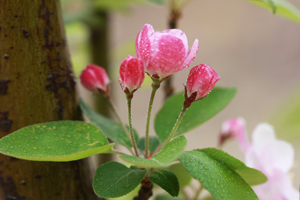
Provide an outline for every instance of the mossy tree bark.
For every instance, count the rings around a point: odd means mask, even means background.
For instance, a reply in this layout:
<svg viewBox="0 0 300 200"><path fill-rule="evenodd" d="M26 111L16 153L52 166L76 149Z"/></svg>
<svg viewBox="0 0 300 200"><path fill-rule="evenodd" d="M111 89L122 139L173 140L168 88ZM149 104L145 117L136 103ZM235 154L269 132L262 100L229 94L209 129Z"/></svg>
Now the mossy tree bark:
<svg viewBox="0 0 300 200"><path fill-rule="evenodd" d="M61 120L74 120L79 119L75 90L75 83L73 78L61 15L59 0L0 0L0 107L0 138L23 127L37 123ZM89 200L97 199L92 190L92 180L90 166L87 159L65 163L24 161L6 156L0 154L0 200L15 199L72 200L76 199Z"/></svg>

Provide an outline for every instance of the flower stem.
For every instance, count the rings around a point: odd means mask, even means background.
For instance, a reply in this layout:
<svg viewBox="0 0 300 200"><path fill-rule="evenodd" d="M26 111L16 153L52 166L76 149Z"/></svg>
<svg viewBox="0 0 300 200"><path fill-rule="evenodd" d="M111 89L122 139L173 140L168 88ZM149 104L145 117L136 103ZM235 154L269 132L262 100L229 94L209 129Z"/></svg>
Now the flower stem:
<svg viewBox="0 0 300 200"><path fill-rule="evenodd" d="M115 106L112 102L110 98L104 98L106 99L109 106L117 119L121 125L125 132L129 138L130 140L131 138L127 128L125 126L123 122L120 117L120 116L117 111Z"/></svg>
<svg viewBox="0 0 300 200"><path fill-rule="evenodd" d="M122 127L129 139L131 142L131 138L127 128L125 126L119 115L115 106L111 100L110 97L105 97L105 99L107 102L110 108L117 119L121 125ZM130 152L133 156L134 154L131 148L127 148Z"/></svg>
<svg viewBox="0 0 300 200"><path fill-rule="evenodd" d="M127 95L127 99L128 111L128 119L130 132L132 144L134 148L135 154L138 158L139 156L139 155L137 147L134 136L133 131L131 117L132 116L131 113L131 106L132 94L131 96Z"/></svg>
<svg viewBox="0 0 300 200"><path fill-rule="evenodd" d="M152 91L148 107L147 116L146 126L145 143L145 158L148 158L149 154L149 130L150 120L152 108L153 102L155 95L155 94L157 90L160 86L160 83L157 83L153 81L152 87Z"/></svg>
<svg viewBox="0 0 300 200"><path fill-rule="evenodd" d="M182 109L182 110L172 130L168 138L164 144L165 145L169 142L170 142L178 128L182 120L185 113L188 108L189 107L184 106Z"/></svg>

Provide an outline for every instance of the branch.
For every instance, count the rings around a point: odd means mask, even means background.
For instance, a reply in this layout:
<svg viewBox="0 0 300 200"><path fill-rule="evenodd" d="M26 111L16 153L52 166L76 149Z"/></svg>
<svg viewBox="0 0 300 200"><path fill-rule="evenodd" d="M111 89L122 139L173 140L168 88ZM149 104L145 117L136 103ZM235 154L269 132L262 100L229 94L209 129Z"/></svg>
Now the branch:
<svg viewBox="0 0 300 200"><path fill-rule="evenodd" d="M138 196L137 196L132 200L148 200L152 195L152 191L153 185L151 181L150 182L148 178L145 178L141 183L142 186L141 187L139 191Z"/></svg>

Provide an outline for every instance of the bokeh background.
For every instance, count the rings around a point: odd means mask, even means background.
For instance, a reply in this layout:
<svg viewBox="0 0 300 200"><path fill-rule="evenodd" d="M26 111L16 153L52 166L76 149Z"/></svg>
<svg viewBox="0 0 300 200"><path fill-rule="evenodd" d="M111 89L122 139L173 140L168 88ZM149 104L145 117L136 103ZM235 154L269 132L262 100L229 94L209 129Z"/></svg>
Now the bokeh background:
<svg viewBox="0 0 300 200"><path fill-rule="evenodd" d="M231 117L242 116L247 120L247 128L249 138L257 123L268 122L274 126L278 138L292 143L295 149L295 163L291 174L295 187L299 189L300 181L300 24L275 15L244 0L194 0L189 3L183 11L182 16L178 23L178 28L185 32L188 38L190 47L196 38L199 40L199 49L197 57L190 67L203 63L210 65L217 71L221 78L217 85L227 87L238 87L238 93L232 102L220 113L206 123L186 135L188 142L188 150L209 147L216 147L218 136L222 122ZM162 30L167 29L169 12L167 6L153 3L146 3L142 0L113 0L117 5L104 5L108 10L108 40L109 68L111 72L113 100L116 104L124 121L127 121L127 114L126 99L117 81L120 62L129 54L135 56L134 42L137 34L145 23L152 24L155 30ZM62 4L67 34L75 75L79 77L81 70L91 62L90 55L91 51L89 41L90 33L85 17L89 15L93 6L90 1L68 0L62 0ZM141 136L144 134L147 107L151 91L150 80L147 79L140 90L135 93L133 100L133 124ZM230 141L224 145L224 150L230 154L242 160L244 159L236 141ZM186 80L189 69L176 74L173 81L177 92L181 91ZM152 119L163 103L163 93L161 89L155 99ZM90 102L92 95L83 89L78 81L78 86L81 97ZM290 0L296 7L300 8L300 0ZM99 24L104 23L90 17L91 23ZM151 134L154 135L153 122L151 128Z"/></svg>

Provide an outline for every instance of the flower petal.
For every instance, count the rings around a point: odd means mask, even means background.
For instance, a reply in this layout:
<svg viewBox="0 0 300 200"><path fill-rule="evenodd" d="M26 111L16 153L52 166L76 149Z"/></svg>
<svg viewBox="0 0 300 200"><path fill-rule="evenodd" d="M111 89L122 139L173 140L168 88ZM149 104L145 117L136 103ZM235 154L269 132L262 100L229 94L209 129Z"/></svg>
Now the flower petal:
<svg viewBox="0 0 300 200"><path fill-rule="evenodd" d="M199 47L198 43L198 39L196 39L193 44L190 50L188 51L187 56L184 62L183 61L183 65L184 67L188 66L191 62L193 62L197 54Z"/></svg>
<svg viewBox="0 0 300 200"><path fill-rule="evenodd" d="M155 74L159 76L161 80L162 79L185 68L182 64L185 58L186 52L185 47L182 41L177 37L170 35L160 35L160 34L156 32L153 34L153 38L152 41L154 41L151 49L151 53L152 59L150 62L148 67L146 67L146 71L151 75Z"/></svg>
<svg viewBox="0 0 300 200"><path fill-rule="evenodd" d="M274 173L274 170L279 170L287 173L291 168L293 164L294 156L294 150L291 144L281 140L277 140L272 126L266 123L260 123L255 129L252 136L253 143L252 147L250 151L252 151L246 158L246 162L250 164L251 163L255 163L252 167L259 169L268 174ZM255 158L259 159L254 161Z"/></svg>
<svg viewBox="0 0 300 200"><path fill-rule="evenodd" d="M188 51L188 41L185 33L183 32L179 29L168 29L161 32L163 33L167 33L171 35L175 36L180 39L181 39L185 47L187 53Z"/></svg>
<svg viewBox="0 0 300 200"><path fill-rule="evenodd" d="M150 50L151 46L150 37L154 31L153 27L149 24L145 24L142 29L137 36L135 45L136 47L136 51L137 57L141 58L146 61L149 62L150 56Z"/></svg>
<svg viewBox="0 0 300 200"><path fill-rule="evenodd" d="M273 141L276 140L275 133L273 128L270 124L266 123L259 123L255 128L252 135L252 141L254 145L261 146L265 145L265 144Z"/></svg>
<svg viewBox="0 0 300 200"><path fill-rule="evenodd" d="M289 176L287 174L280 171L277 171L275 175L270 177L268 177L268 181L262 185L256 186L253 188L260 200L293 200L297 199L298 196L299 198L299 193L293 186Z"/></svg>

